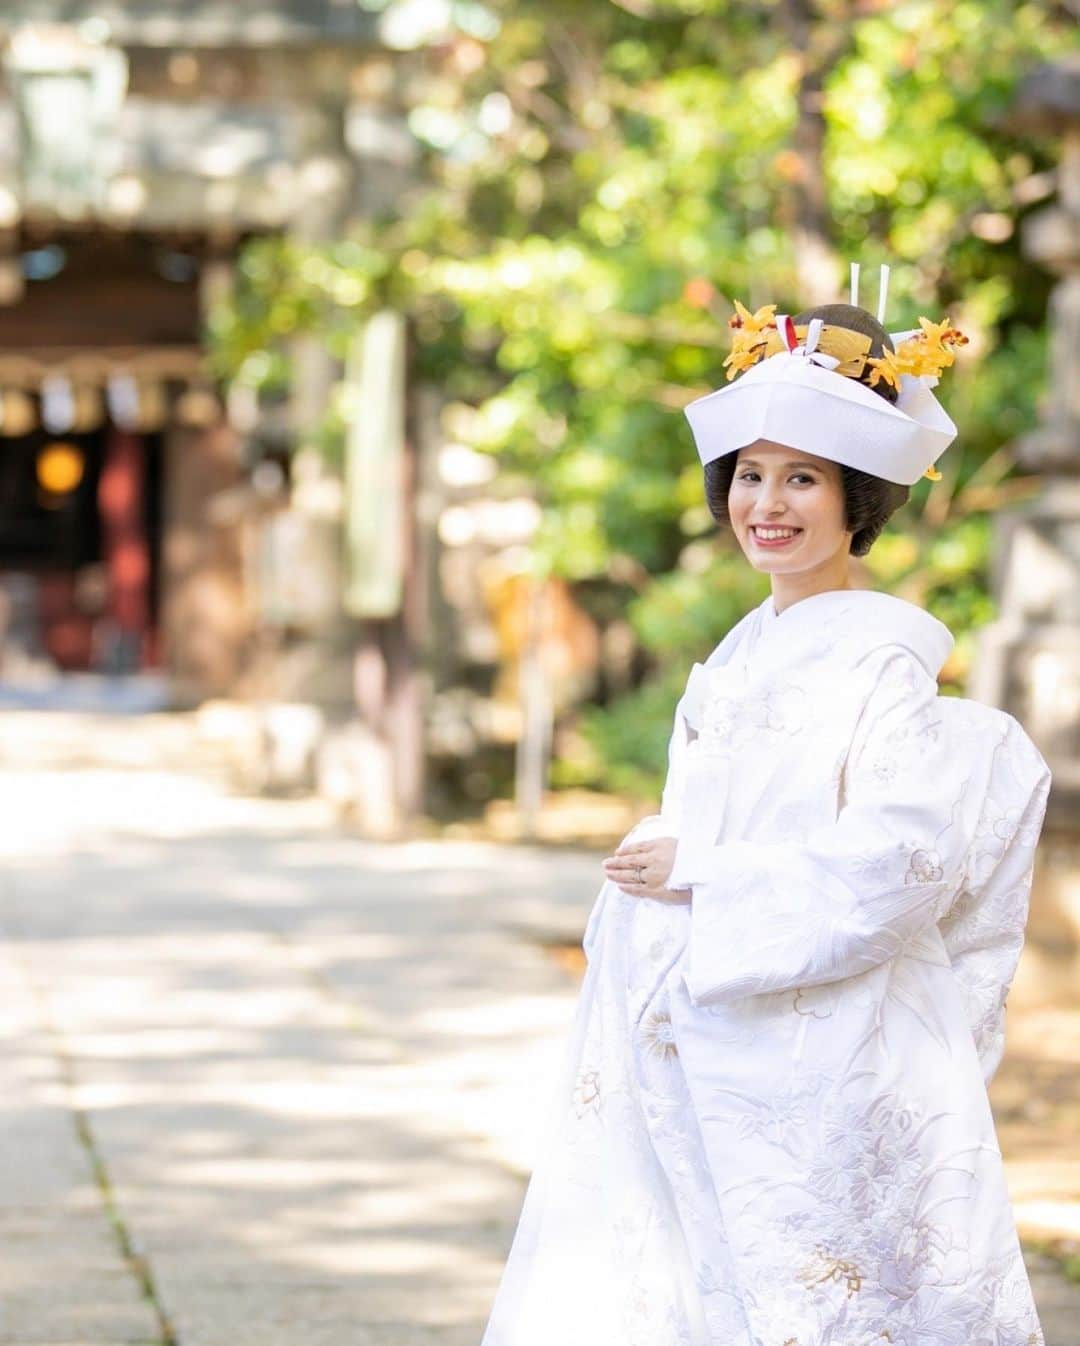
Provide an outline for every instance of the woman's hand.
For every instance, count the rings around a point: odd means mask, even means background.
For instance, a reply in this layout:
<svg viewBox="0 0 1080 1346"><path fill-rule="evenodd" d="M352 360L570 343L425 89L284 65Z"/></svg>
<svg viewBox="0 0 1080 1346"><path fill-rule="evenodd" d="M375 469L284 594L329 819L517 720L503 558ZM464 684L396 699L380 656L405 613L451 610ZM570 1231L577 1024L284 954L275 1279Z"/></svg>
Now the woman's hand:
<svg viewBox="0 0 1080 1346"><path fill-rule="evenodd" d="M675 838L661 837L646 841L621 843L613 856L605 858L602 863L606 877L629 895L675 903L688 904L691 900L691 889L672 890L666 887L666 881L673 867L677 842Z"/></svg>

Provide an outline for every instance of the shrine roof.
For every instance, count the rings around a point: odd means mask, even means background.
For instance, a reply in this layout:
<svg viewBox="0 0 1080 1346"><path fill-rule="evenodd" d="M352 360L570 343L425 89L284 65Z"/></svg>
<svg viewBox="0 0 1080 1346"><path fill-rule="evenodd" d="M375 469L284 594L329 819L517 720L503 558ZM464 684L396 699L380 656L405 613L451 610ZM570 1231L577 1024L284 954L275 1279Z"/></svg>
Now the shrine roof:
<svg viewBox="0 0 1080 1346"><path fill-rule="evenodd" d="M378 14L362 9L358 0L142 0L136 5L119 0L7 0L0 14L0 38L26 23L77 24L100 19L108 25L112 42L124 47L289 47L348 43L376 46Z"/></svg>

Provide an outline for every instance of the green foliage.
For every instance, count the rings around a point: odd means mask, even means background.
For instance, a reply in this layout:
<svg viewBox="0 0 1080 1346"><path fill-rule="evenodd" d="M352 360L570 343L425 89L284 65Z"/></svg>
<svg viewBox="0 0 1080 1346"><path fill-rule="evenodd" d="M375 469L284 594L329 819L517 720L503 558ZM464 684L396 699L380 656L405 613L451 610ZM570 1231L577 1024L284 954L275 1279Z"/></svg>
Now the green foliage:
<svg viewBox="0 0 1080 1346"><path fill-rule="evenodd" d="M579 728L584 749L556 761L553 773L553 784L594 786L647 799L655 794L663 777L674 707L683 689L686 672L669 664L661 673L606 707L586 706L580 713Z"/></svg>
<svg viewBox="0 0 1080 1346"><path fill-rule="evenodd" d="M666 766L666 752L674 705L681 694L690 664L702 660L746 611L763 600L768 592L768 581L745 564L732 544L719 546L703 540L689 544L676 567L654 579L628 606L628 617L642 647L654 653L659 667L655 675L608 707L592 707L582 711L579 726L582 751L565 756L561 764L563 781L621 790L645 798L656 792Z"/></svg>
<svg viewBox="0 0 1080 1346"><path fill-rule="evenodd" d="M629 615L653 670L635 693L581 717L599 783L656 782L673 701L688 668L765 589L733 553L713 544L692 442L680 410L693 395L719 384L732 298L798 308L802 262L793 244L818 178L826 206L819 245L833 260L836 297L846 297L846 259L863 262L866 306L874 306L877 262L892 265L888 324L896 331L947 314L973 338L939 390L962 435L943 463L945 481L917 486L911 503L867 559L877 584L924 602L960 636L953 678L962 681L973 629L991 615L986 582L993 512L1018 492L1007 443L1033 424L1044 367L1044 314L1050 279L1033 270L1019 251L1019 220L1037 201L1056 147L1010 131L1002 119L1019 77L1069 40L1068 17L1050 2L894 0L859 6L840 0L543 0L498 0L478 29L480 5L465 5L458 39L431 52L407 116L426 153L424 188L389 221L369 221L348 239L322 247L265 239L245 250L234 304L212 321L218 370L269 389L287 381L287 338L315 331L341 356L363 315L384 302L405 307L413 321L416 373L446 391L454 437L498 458L504 473L527 480L546 508L537 561L574 581L611 582L630 569L645 577ZM801 134L818 109L822 119L818 151Z"/></svg>
<svg viewBox="0 0 1080 1346"><path fill-rule="evenodd" d="M769 590L767 578L749 568L733 544L716 549L707 543L696 543L687 548L679 566L655 579L629 606L629 619L643 647L663 654L663 664L676 666L684 679L691 663L704 657L749 609L761 602Z"/></svg>

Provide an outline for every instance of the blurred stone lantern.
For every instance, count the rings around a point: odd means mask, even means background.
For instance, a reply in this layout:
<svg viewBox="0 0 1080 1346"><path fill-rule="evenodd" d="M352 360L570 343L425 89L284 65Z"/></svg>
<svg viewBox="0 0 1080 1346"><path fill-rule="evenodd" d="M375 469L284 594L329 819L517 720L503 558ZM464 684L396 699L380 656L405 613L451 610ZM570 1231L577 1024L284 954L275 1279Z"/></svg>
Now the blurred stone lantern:
<svg viewBox="0 0 1080 1346"><path fill-rule="evenodd" d="M102 207L118 144L117 126L127 87L127 60L122 51L106 46L107 25L91 20L80 25L28 24L15 32L4 55L4 71L17 115L22 206L42 209L67 218L81 218Z"/></svg>
<svg viewBox="0 0 1080 1346"><path fill-rule="evenodd" d="M1007 130L1060 137L1062 144L1057 200L1025 219L1022 245L1027 256L1059 277L1049 304L1050 350L1047 397L1040 426L1014 445L1018 461L1042 478L1042 489L1032 502L998 519L996 588L1001 618L984 630L973 693L1014 713L1029 730L1050 765L1054 777L1029 930L1036 944L1075 956L1080 947L1080 56L1036 67L1024 80L1005 123Z"/></svg>

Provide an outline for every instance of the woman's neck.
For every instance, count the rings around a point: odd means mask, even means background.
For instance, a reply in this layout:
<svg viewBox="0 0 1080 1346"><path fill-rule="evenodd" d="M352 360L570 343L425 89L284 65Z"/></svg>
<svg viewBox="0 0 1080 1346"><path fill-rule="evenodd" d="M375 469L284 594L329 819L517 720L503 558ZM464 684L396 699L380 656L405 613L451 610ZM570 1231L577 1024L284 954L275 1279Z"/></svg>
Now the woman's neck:
<svg viewBox="0 0 1080 1346"><path fill-rule="evenodd" d="M772 574L771 579L772 596L774 609L778 615L794 603L818 593L852 588L848 553L844 552L829 558L819 566L791 574Z"/></svg>

